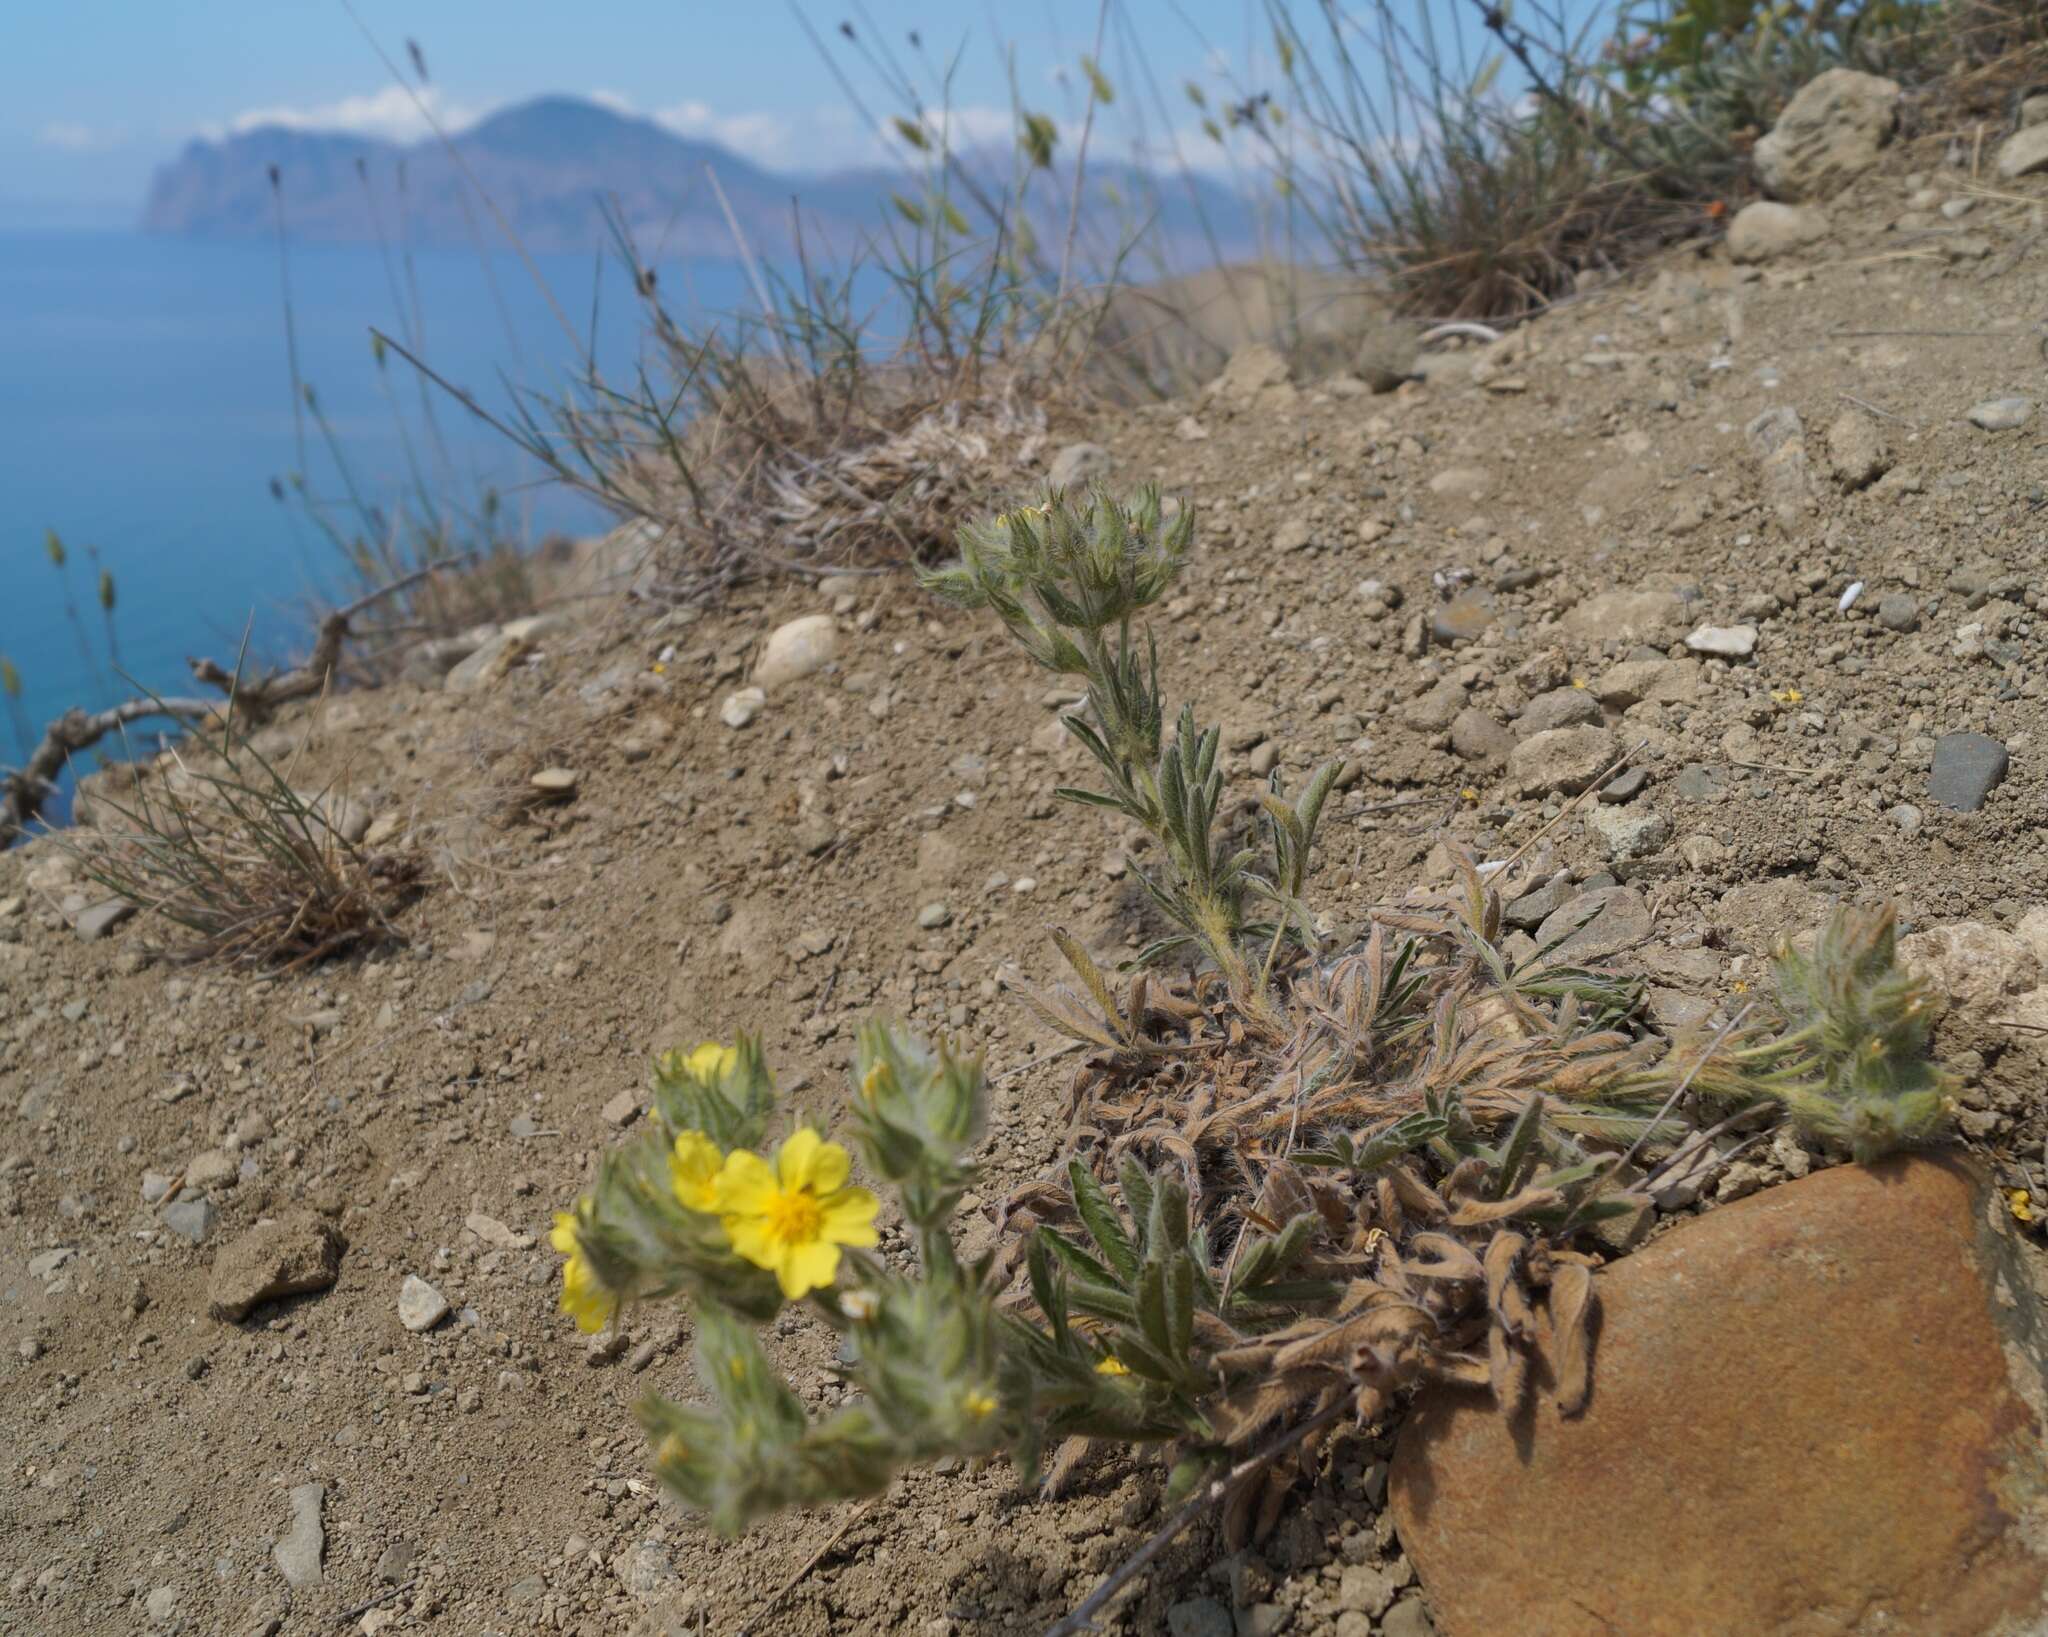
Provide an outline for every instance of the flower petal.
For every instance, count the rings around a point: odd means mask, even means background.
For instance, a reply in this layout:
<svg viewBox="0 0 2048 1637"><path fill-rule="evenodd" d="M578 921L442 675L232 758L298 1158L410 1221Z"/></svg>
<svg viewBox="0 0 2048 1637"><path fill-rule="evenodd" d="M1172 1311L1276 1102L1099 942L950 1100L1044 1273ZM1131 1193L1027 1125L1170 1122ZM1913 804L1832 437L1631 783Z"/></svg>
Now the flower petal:
<svg viewBox="0 0 2048 1637"><path fill-rule="evenodd" d="M765 1210L776 1188L775 1174L761 1157L746 1150L737 1150L725 1157L724 1165L713 1185L716 1208L723 1215L758 1215Z"/></svg>
<svg viewBox="0 0 2048 1637"><path fill-rule="evenodd" d="M781 1290L785 1296L793 1299L803 1296L811 1290L830 1286L835 1278L841 1254L837 1246L819 1240L787 1249L776 1271Z"/></svg>
<svg viewBox="0 0 2048 1637"><path fill-rule="evenodd" d="M842 1189L820 1201L822 1238L837 1245L874 1246L878 1241L874 1220L879 1206L878 1198L865 1188L852 1187Z"/></svg>
<svg viewBox="0 0 2048 1637"><path fill-rule="evenodd" d="M801 1127L782 1144L777 1157L776 1168L782 1189L794 1192L810 1183L812 1170L821 1142L817 1132L809 1127Z"/></svg>
<svg viewBox="0 0 2048 1637"><path fill-rule="evenodd" d="M555 1212L553 1218L553 1225L549 1236L551 1246L559 1253L572 1256L578 1253L576 1233L577 1217L571 1212Z"/></svg>
<svg viewBox="0 0 2048 1637"><path fill-rule="evenodd" d="M758 1215L728 1216L721 1219L734 1253L755 1266L768 1269L776 1269L784 1251L783 1242L773 1231L765 1217Z"/></svg>
<svg viewBox="0 0 2048 1637"><path fill-rule="evenodd" d="M814 1193L821 1196L828 1195L844 1186L850 1173L850 1158L845 1147L833 1142L823 1142L818 1147L810 1168L809 1185Z"/></svg>
<svg viewBox="0 0 2048 1637"><path fill-rule="evenodd" d="M709 1212L716 1207L716 1184L724 1160L714 1142L702 1132L687 1129L677 1135L669 1160L672 1189L679 1202L692 1211Z"/></svg>

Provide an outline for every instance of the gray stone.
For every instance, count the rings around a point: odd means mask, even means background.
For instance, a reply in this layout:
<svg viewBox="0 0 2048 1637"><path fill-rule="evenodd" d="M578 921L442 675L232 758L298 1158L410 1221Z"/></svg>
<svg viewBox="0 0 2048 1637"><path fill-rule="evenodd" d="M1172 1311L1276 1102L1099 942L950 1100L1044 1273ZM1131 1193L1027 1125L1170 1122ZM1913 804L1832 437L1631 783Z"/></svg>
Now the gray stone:
<svg viewBox="0 0 2048 1637"><path fill-rule="evenodd" d="M2011 180L2048 168L2048 124L2034 124L2017 131L2002 144L1997 157L1996 166L2000 178Z"/></svg>
<svg viewBox="0 0 2048 1637"><path fill-rule="evenodd" d="M766 702L766 694L762 688L750 686L736 691L727 697L720 709L720 719L728 728L739 730L750 726L758 717Z"/></svg>
<svg viewBox="0 0 2048 1637"><path fill-rule="evenodd" d="M1170 1606L1167 1611L1167 1626L1171 1637L1234 1637L1235 1627L1228 1608L1217 1599L1204 1597L1187 1600Z"/></svg>
<svg viewBox="0 0 2048 1637"><path fill-rule="evenodd" d="M772 690L816 672L836 656L839 639L836 623L829 614L815 614L787 622L770 634L751 680L762 690Z"/></svg>
<svg viewBox="0 0 2048 1637"><path fill-rule="evenodd" d="M1574 635L1593 642L1615 639L1630 641L1657 638L1677 629L1685 617L1686 601L1676 593L1665 591L1615 591L1599 593L1585 599L1563 615L1562 624Z"/></svg>
<svg viewBox="0 0 2048 1637"><path fill-rule="evenodd" d="M2034 407L2033 401L2024 397L2013 396L1979 402L1966 413L1972 424L1985 431L1996 432L2015 430L2026 424L2032 415Z"/></svg>
<svg viewBox="0 0 2048 1637"><path fill-rule="evenodd" d="M1419 350L1417 334L1413 326L1398 320L1373 323L1361 338L1353 362L1354 373L1375 393L1392 392L1415 375Z"/></svg>
<svg viewBox="0 0 2048 1637"><path fill-rule="evenodd" d="M1749 657L1754 653L1758 639L1758 631L1754 625L1743 624L1725 627L1701 625L1686 637L1685 644L1689 650L1706 656L1736 659Z"/></svg>
<svg viewBox="0 0 2048 1637"><path fill-rule="evenodd" d="M1570 899L1545 920L1534 935L1539 947L1564 940L1549 958L1552 962L1597 960L1648 939L1654 929L1654 919L1642 894L1626 887L1614 886L1585 890Z"/></svg>
<svg viewBox="0 0 2048 1637"><path fill-rule="evenodd" d="M1445 498L1470 501L1483 500L1491 491L1494 483L1490 474L1484 467L1466 465L1451 467L1437 473L1428 482L1430 493Z"/></svg>
<svg viewBox="0 0 2048 1637"><path fill-rule="evenodd" d="M91 905L78 914L74 923L74 930L80 939L87 942L98 941L137 912L137 904L122 898L110 898Z"/></svg>
<svg viewBox="0 0 2048 1637"><path fill-rule="evenodd" d="M1613 733L1604 727L1586 726L1558 729L1536 734L1518 743L1510 758L1510 776L1523 795L1540 795L1555 792L1574 795L1591 785L1616 757L1616 742Z"/></svg>
<svg viewBox="0 0 2048 1637"><path fill-rule="evenodd" d="M1492 764L1503 763L1511 752L1516 741L1511 731L1493 717L1474 707L1469 706L1459 711L1449 727L1453 750L1465 760Z"/></svg>
<svg viewBox="0 0 2048 1637"><path fill-rule="evenodd" d="M1598 701L1590 691L1581 687L1564 686L1539 695L1527 705L1515 722L1515 731L1519 737L1527 738L1536 734L1576 726L1600 726L1604 720Z"/></svg>
<svg viewBox="0 0 2048 1637"><path fill-rule="evenodd" d="M73 1247L60 1247L39 1253L31 1258L26 1267L31 1278L46 1283L75 1258L76 1252Z"/></svg>
<svg viewBox="0 0 2048 1637"><path fill-rule="evenodd" d="M193 1245L201 1244L209 1235L216 1220L216 1213L212 1204L203 1197L180 1198L163 1209L163 1221L168 1229Z"/></svg>
<svg viewBox="0 0 2048 1637"><path fill-rule="evenodd" d="M296 1589L316 1588L322 1581L322 1559L325 1541L321 1515L325 1492L324 1486L316 1482L293 1487L289 1494L293 1517L289 1533L273 1547L273 1560L289 1584Z"/></svg>
<svg viewBox="0 0 2048 1637"><path fill-rule="evenodd" d="M1936 740L1929 780L1930 798L1959 811L1976 811L1982 807L1989 792L2004 780L2009 767L2009 752L2000 741L1975 731L1944 734Z"/></svg>
<svg viewBox="0 0 2048 1637"><path fill-rule="evenodd" d="M1871 167L1897 130L1901 86L1892 80L1846 68L1832 68L1804 84L1752 152L1752 164L1766 192L1779 200L1826 200Z"/></svg>
<svg viewBox="0 0 2048 1637"><path fill-rule="evenodd" d="M1449 729L1465 706L1466 692L1453 678L1445 678L1402 708L1403 719L1411 726L1425 732L1440 732Z"/></svg>
<svg viewBox="0 0 2048 1637"><path fill-rule="evenodd" d="M1839 484L1848 491L1866 487L1884 474L1891 466L1891 455L1879 421L1866 412L1852 406L1844 409L1829 427L1827 443L1830 466Z"/></svg>
<svg viewBox="0 0 2048 1637"><path fill-rule="evenodd" d="M1599 802L1611 805L1620 805L1630 802L1646 788L1649 782L1649 772L1643 767L1632 767L1624 770L1602 786L1596 795Z"/></svg>
<svg viewBox="0 0 2048 1637"><path fill-rule="evenodd" d="M1762 412L1745 426L1745 441L1758 465L1759 478L1771 501L1774 512L1782 523L1791 524L1816 499L1801 419L1790 406L1781 406Z"/></svg>
<svg viewBox="0 0 2048 1637"><path fill-rule="evenodd" d="M417 1557L417 1547L411 1542L402 1539L391 1542L380 1556L374 1572L378 1582L388 1585L396 1585L406 1580Z"/></svg>
<svg viewBox="0 0 2048 1637"><path fill-rule="evenodd" d="M1073 489L1107 476L1115 463L1108 451L1098 443L1080 442L1064 446L1056 453L1049 467L1048 482L1050 487L1057 490Z"/></svg>
<svg viewBox="0 0 2048 1637"><path fill-rule="evenodd" d="M1910 803L1898 803L1886 810L1886 816L1907 836L1917 835L1924 825L1924 816L1920 808Z"/></svg>
<svg viewBox="0 0 2048 1637"><path fill-rule="evenodd" d="M447 1316L451 1308L446 1298L437 1288L415 1275L408 1274L403 1281L398 1300L398 1316L403 1327L412 1333L423 1333L432 1329Z"/></svg>
<svg viewBox="0 0 2048 1637"><path fill-rule="evenodd" d="M262 1302L325 1290L336 1282L347 1240L332 1224L303 1209L278 1219L260 1222L218 1252L209 1277L209 1315L222 1322L237 1322Z"/></svg>
<svg viewBox="0 0 2048 1637"><path fill-rule="evenodd" d="M1421 1595L1405 1597L1390 1608L1380 1623L1381 1637L1436 1637L1436 1630Z"/></svg>
<svg viewBox="0 0 2048 1637"><path fill-rule="evenodd" d="M1586 828L1600 841L1605 858L1615 863L1651 856L1667 843L1671 834L1670 822L1651 808L1594 805L1585 815Z"/></svg>
<svg viewBox="0 0 2048 1637"><path fill-rule="evenodd" d="M1601 704L1622 710L1641 702L1670 703L1689 703L1697 701L1700 693L1699 667L1688 663L1660 658L1640 660L1626 660L1615 665L1602 677L1594 691Z"/></svg>
<svg viewBox="0 0 2048 1637"><path fill-rule="evenodd" d="M1820 211L1804 206L1757 200L1741 208L1730 223L1726 236L1730 255L1737 263L1758 264L1779 258L1813 244L1827 235L1829 222Z"/></svg>
<svg viewBox="0 0 2048 1637"><path fill-rule="evenodd" d="M444 690L459 694L471 694L484 691L503 679L530 651L532 645L525 635L507 628L496 633L447 671L443 684Z"/></svg>
<svg viewBox="0 0 2048 1637"><path fill-rule="evenodd" d="M1683 768L1673 782L1673 788L1681 799L1697 802L1720 802L1728 792L1725 774L1717 767L1694 763Z"/></svg>
<svg viewBox="0 0 2048 1637"><path fill-rule="evenodd" d="M921 929L932 930L944 927L950 922L952 915L949 907L943 902L933 902L925 905L918 913L917 924Z"/></svg>
<svg viewBox="0 0 2048 1637"><path fill-rule="evenodd" d="M645 1539L622 1552L614 1559L613 1567L624 1588L635 1597L650 1598L661 1596L678 1588L680 1580L667 1547L658 1540Z"/></svg>
<svg viewBox="0 0 2048 1637"><path fill-rule="evenodd" d="M1919 604L1915 598L1905 593L1889 593L1880 600L1877 610L1878 624L1889 630L1903 633L1913 631L1919 623Z"/></svg>
<svg viewBox="0 0 2048 1637"><path fill-rule="evenodd" d="M1338 1589L1338 1605L1341 1610L1360 1612L1376 1619L1390 1607L1399 1590L1399 1585L1392 1574L1385 1570L1371 1565L1351 1565L1343 1570Z"/></svg>
<svg viewBox="0 0 2048 1637"><path fill-rule="evenodd" d="M1504 906L1503 919L1509 927L1532 932L1576 893L1574 883L1561 877L1553 878Z"/></svg>

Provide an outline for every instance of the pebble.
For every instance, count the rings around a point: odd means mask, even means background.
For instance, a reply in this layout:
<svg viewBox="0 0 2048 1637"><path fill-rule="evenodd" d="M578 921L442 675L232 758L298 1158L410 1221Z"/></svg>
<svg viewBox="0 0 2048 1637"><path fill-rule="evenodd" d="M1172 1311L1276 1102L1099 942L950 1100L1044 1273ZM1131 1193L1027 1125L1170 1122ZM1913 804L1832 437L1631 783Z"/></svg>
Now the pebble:
<svg viewBox="0 0 2048 1637"><path fill-rule="evenodd" d="M398 1316L403 1327L412 1333L423 1333L432 1329L447 1316L451 1308L446 1298L437 1288L415 1275L408 1274L403 1281L398 1299Z"/></svg>
<svg viewBox="0 0 2048 1637"><path fill-rule="evenodd" d="M1496 616L1490 597L1482 592L1468 591L1459 594L1435 609L1431 617L1430 628L1433 640L1444 645L1453 645L1475 641L1493 624Z"/></svg>
<svg viewBox="0 0 2048 1637"><path fill-rule="evenodd" d="M1967 411L1967 419L1980 429L1991 432L2000 432L2018 429L2030 419L2034 406L2032 400L2018 396L1982 401Z"/></svg>
<svg viewBox="0 0 2048 1637"><path fill-rule="evenodd" d="M88 942L98 941L137 912L137 906L130 900L115 898L101 901L81 911L75 920L74 929L80 940Z"/></svg>
<svg viewBox="0 0 2048 1637"><path fill-rule="evenodd" d="M1413 1596L1396 1603L1383 1617L1380 1628L1382 1637L1435 1637L1435 1628L1421 1596Z"/></svg>
<svg viewBox="0 0 2048 1637"><path fill-rule="evenodd" d="M1172 1605L1167 1610L1167 1627L1170 1637L1235 1637L1235 1628L1229 1609L1218 1599L1203 1597L1186 1600Z"/></svg>
<svg viewBox="0 0 2048 1637"><path fill-rule="evenodd" d="M318 1482L295 1486L290 1492L293 1520L289 1533L273 1547L273 1560L289 1584L298 1589L318 1586L322 1580L322 1558L325 1543L321 1517L326 1488Z"/></svg>
<svg viewBox="0 0 2048 1637"><path fill-rule="evenodd" d="M728 727L735 730L745 729L757 719L765 705L766 693L761 687L747 687L739 690L728 696L720 710L720 719Z"/></svg>
<svg viewBox="0 0 2048 1637"><path fill-rule="evenodd" d="M917 925L923 930L934 930L946 926L952 918L952 912L945 903L934 901L923 906L917 914Z"/></svg>
<svg viewBox="0 0 2048 1637"><path fill-rule="evenodd" d="M1924 824L1924 816L1920 808L1910 803L1898 803L1888 809L1886 815L1903 833L1909 836L1919 833Z"/></svg>
<svg viewBox="0 0 2048 1637"><path fill-rule="evenodd" d="M168 1623L174 1619L177 1611L179 1596L178 1588L170 1584L154 1588L145 1598L145 1609L149 1618L153 1623L162 1624Z"/></svg>
<svg viewBox="0 0 2048 1637"><path fill-rule="evenodd" d="M1649 770L1639 767L1631 767L1623 771L1600 788L1597 795L1597 801L1612 805L1624 804L1632 800L1646 788L1649 782Z"/></svg>
<svg viewBox="0 0 2048 1637"><path fill-rule="evenodd" d="M552 766L538 771L531 776L528 784L538 793L545 797L560 799L567 797L575 792L580 776L576 770L560 766Z"/></svg>
<svg viewBox="0 0 2048 1637"><path fill-rule="evenodd" d="M2009 766L2009 753L2001 741L1976 732L1957 732L1941 735L1935 743L1928 789L1932 799L1951 808L1964 812L1980 810L1990 791L2005 779Z"/></svg>
<svg viewBox="0 0 2048 1637"><path fill-rule="evenodd" d="M336 1282L347 1241L337 1229L312 1212L302 1210L256 1224L218 1252L208 1280L208 1312L220 1322L237 1322L263 1302L326 1290Z"/></svg>
<svg viewBox="0 0 2048 1637"><path fill-rule="evenodd" d="M1582 687L1563 686L1540 694L1527 705L1515 722L1515 730L1520 737L1526 738L1538 733L1575 726L1601 726L1604 720L1600 705L1592 692Z"/></svg>
<svg viewBox="0 0 2048 1637"><path fill-rule="evenodd" d="M1618 749L1612 731L1604 727L1582 726L1541 732L1519 742L1510 758L1510 777L1523 795L1543 795L1554 791L1569 795L1585 790L1614 759Z"/></svg>
<svg viewBox="0 0 2048 1637"><path fill-rule="evenodd" d="M1886 629L1901 633L1910 632L1917 627L1919 619L1919 604L1915 598L1906 593L1890 593L1880 600L1877 611L1878 623Z"/></svg>
<svg viewBox="0 0 2048 1637"><path fill-rule="evenodd" d="M1648 808L1597 805L1586 812L1586 827L1600 840L1605 858L1616 863L1651 856L1670 840L1671 823L1662 815Z"/></svg>
<svg viewBox="0 0 2048 1637"><path fill-rule="evenodd" d="M163 1210L163 1221L168 1229L193 1245L201 1244L209 1235L216 1219L216 1212L210 1201L202 1197L175 1201Z"/></svg>
<svg viewBox="0 0 2048 1637"><path fill-rule="evenodd" d="M783 624L769 636L751 678L757 689L772 690L814 673L835 658L839 640L837 626L831 614L812 614Z"/></svg>
<svg viewBox="0 0 2048 1637"><path fill-rule="evenodd" d="M605 1104L601 1112L606 1123L616 1129L623 1129L631 1124L641 1113L641 1098L638 1092L629 1088L618 1093Z"/></svg>
<svg viewBox="0 0 2048 1637"><path fill-rule="evenodd" d="M495 1248L509 1250L523 1250L532 1248L535 1242L531 1236L516 1231L500 1220L481 1213L470 1213L465 1220L465 1227L482 1242Z"/></svg>
<svg viewBox="0 0 2048 1637"><path fill-rule="evenodd" d="M1754 653L1759 638L1756 626L1744 624L1726 627L1702 625L1685 637L1685 647L1694 652L1714 657L1731 658L1747 658Z"/></svg>

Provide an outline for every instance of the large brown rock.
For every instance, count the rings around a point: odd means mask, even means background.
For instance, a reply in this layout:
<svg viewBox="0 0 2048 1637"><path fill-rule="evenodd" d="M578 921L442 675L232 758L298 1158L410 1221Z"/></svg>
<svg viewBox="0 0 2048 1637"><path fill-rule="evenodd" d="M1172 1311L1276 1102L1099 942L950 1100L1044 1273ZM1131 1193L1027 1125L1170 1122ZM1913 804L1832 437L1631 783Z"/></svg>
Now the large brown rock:
<svg viewBox="0 0 2048 1637"><path fill-rule="evenodd" d="M236 1322L263 1302L327 1289L336 1282L347 1242L339 1230L310 1211L299 1210L276 1219L263 1220L217 1253L209 1281L209 1313L222 1322Z"/></svg>
<svg viewBox="0 0 2048 1637"><path fill-rule="evenodd" d="M1510 1420L1473 1393L1426 1393L1403 1431L1392 1468L1393 1515L1446 1637L1610 1637L2033 1633L2048 1629L2048 1464L2042 1442L2048 1375L2039 1299L1984 1179L1959 1162L1928 1159L1832 1169L1709 1213L1602 1273L1593 1399L1582 1417L1564 1421L1548 1403Z"/></svg>
<svg viewBox="0 0 2048 1637"><path fill-rule="evenodd" d="M1802 202L1828 199L1877 162L1880 149L1892 139L1897 127L1901 87L1891 79L1837 67L1820 74L1801 89L1753 151L1755 170L1766 192L1775 199Z"/></svg>

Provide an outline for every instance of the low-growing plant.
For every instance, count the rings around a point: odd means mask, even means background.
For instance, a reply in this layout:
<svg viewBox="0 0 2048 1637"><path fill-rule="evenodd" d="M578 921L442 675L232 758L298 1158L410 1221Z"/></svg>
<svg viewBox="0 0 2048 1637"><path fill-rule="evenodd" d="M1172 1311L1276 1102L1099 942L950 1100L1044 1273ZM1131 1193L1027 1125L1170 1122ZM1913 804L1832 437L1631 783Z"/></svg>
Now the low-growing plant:
<svg viewBox="0 0 2048 1637"><path fill-rule="evenodd" d="M404 942L393 918L421 889L421 865L411 853L370 850L346 838L336 823L344 800L333 788L308 792L295 787L289 775L233 726L233 700L222 704L217 740L200 739L167 751L161 763L138 771L126 800L101 792L93 802L119 823L99 817L92 832L65 842L88 876L119 897L183 929L183 956L241 966L295 968L378 942Z"/></svg>
<svg viewBox="0 0 2048 1637"><path fill-rule="evenodd" d="M1870 1153L1932 1129L1923 1004L1894 968L1888 925L1841 924L1806 958L1784 958L1785 1025L1669 1051L1631 1025L1641 990L1619 974L1504 949L1498 894L1468 859L1458 888L1375 913L1368 936L1333 957L1318 948L1308 907L1311 840L1329 782L1290 806L1270 780L1254 807L1266 847L1243 846L1224 807L1215 736L1184 706L1169 737L1155 651L1134 623L1185 567L1192 525L1147 490L1130 507L1097 490L1082 504L1058 495L962 531L962 561L928 582L960 603L992 609L1037 663L1087 683L1087 704L1065 723L1097 761L1106 789L1064 793L1144 826L1159 844L1147 898L1177 929L1113 980L1074 938L1053 933L1078 985L1026 997L1043 1019L1088 1049L1071 1085L1071 1145L1056 1170L1009 1195L994 1249L964 1261L953 1231L986 1121L982 1065L879 1021L861 1031L839 1115L847 1140L890 1203L852 1183L851 1155L811 1117L786 1112L754 1038L660 1058L649 1132L603 1159L593 1189L556 1220L565 1310L597 1330L630 1301L685 1295L697 1304L699 1405L649 1398L640 1409L663 1482L725 1531L774 1510L876 1493L907 1463L1008 1453L1023 1476L1057 1484L1099 1449L1159 1447L1184 1506L1164 1526L1169 1535L1215 1499L1233 1541L1270 1529L1293 1485L1314 1475L1333 1426L1386 1424L1413 1390L1434 1381L1483 1389L1507 1410L1544 1391L1569 1415L1589 1400L1596 1268L1619 1241L1601 1235L1650 1212L1633 1159L1693 1130L1676 1108L1688 1088L1705 1104L1775 1097L1803 1123ZM814 1418L754 1333L796 1301L836 1332L850 1403Z"/></svg>

